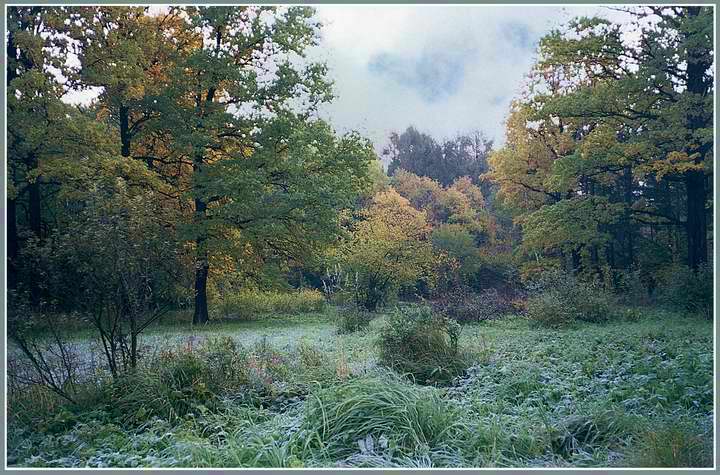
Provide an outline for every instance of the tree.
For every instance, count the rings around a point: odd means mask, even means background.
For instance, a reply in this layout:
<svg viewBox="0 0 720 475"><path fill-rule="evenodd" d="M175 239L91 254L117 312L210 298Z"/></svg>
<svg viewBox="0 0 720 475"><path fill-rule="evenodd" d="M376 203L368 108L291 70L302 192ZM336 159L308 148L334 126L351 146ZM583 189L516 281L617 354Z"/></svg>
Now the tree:
<svg viewBox="0 0 720 475"><path fill-rule="evenodd" d="M430 230L425 213L414 209L408 200L399 195L393 188L375 195L369 207L361 212L361 220L353 226L353 235L341 251L342 260L351 276L355 281L355 298L357 304L373 312L385 303L401 288L412 288L420 281L430 282L432 278L433 259L432 248L428 239Z"/></svg>
<svg viewBox="0 0 720 475"><path fill-rule="evenodd" d="M444 186L448 186L459 177L468 176L474 183L479 184L479 176L488 170L487 158L492 148L492 141L486 139L481 132L476 131L468 135L458 135L456 138L439 143L429 135L419 132L415 127L408 127L402 134L392 133L389 139L389 144L384 150L382 154L390 158L388 174L392 176L400 169L425 177L431 178ZM489 194L490 188L486 182L484 193Z"/></svg>
<svg viewBox="0 0 720 475"><path fill-rule="evenodd" d="M712 163L707 159L712 149L713 57L712 26L712 9L700 7L644 7L627 12L638 20L650 20L637 25L642 37L636 45L623 40L618 26L598 19L585 19L574 23L579 38L566 38L557 31L547 39L545 50L548 65L564 63L581 71L587 79L571 93L547 99L541 109L560 118L590 118L613 136L613 148L623 148L625 174L630 166L637 179L645 183L652 174L660 187L666 182L684 185L685 220L677 220L653 208L633 207L631 213L641 219L660 218L659 224L683 225L687 238L687 263L692 269L707 261L707 193Z"/></svg>
<svg viewBox="0 0 720 475"><path fill-rule="evenodd" d="M280 232L293 227L289 223L308 219L299 210L300 189L290 187L302 174L310 178L335 180L326 170L338 171L337 164L348 164L332 152L323 165L316 157L303 163L309 156L296 155L312 150L298 145L300 139L316 140L322 138L326 147L329 138L316 135L321 128L314 125L304 127L305 133L293 134L293 128L311 121L316 105L331 98L325 65L302 60L306 49L314 44L319 26L313 19L313 10L305 7L200 7L182 9L189 28L197 34L194 46L171 71L171 83L159 104L165 129L171 137L170 147L185 165L187 198L191 199L194 208L191 223L183 229L195 248L195 324L208 321L207 300L207 284L213 248L230 225L251 241L266 232L253 233L252 229L276 228ZM276 239L256 240L254 245L267 244L280 254L292 253L297 243L284 236ZM258 204L256 197L270 200L248 216L244 201ZM304 202L314 201L316 211L323 207L318 195L309 194ZM328 191L321 180L302 191ZM356 188L356 181L351 179L344 183L334 181L343 190ZM328 200L327 210L336 210L334 201ZM261 210L269 216L261 219L255 216ZM277 211L266 207L278 205ZM328 214L318 213L318 219Z"/></svg>
<svg viewBox="0 0 720 475"><path fill-rule="evenodd" d="M444 223L457 224L462 226L473 235L478 245L484 243L493 241L495 233L495 223L490 213L485 207L485 200L479 187L473 184L469 177L458 177L449 187L444 187L434 180L427 177L421 177L400 168L393 177L392 182L397 192L408 200L414 208L425 212L430 223L436 227Z"/></svg>
<svg viewBox="0 0 720 475"><path fill-rule="evenodd" d="M620 26L599 18L579 18L570 23L566 30L555 30L541 40L539 60L531 75L531 84L525 95L515 102L508 124L506 147L492 155L490 177L500 184L499 196L513 207L520 222L538 224L550 215L576 216L580 224L589 215L601 220L593 226L597 239L570 239L577 247L559 250L561 257L568 252L574 270L579 270L581 253L589 256L586 269L598 269L602 260L611 268L633 269L636 264L646 265L647 247L658 250L671 246L678 254L679 241L675 226L686 228L686 257L690 267L702 261L707 247L700 235L706 235L705 212L705 197L707 184L698 177L709 172L710 162L704 159L712 144L705 139L711 123L711 64L707 13L702 9L682 8L640 8L631 13L651 22L638 27L642 37L635 43L624 38ZM536 235L547 241L556 229L547 228ZM683 61L687 58L699 66L684 68ZM573 229L572 223L558 229ZM683 205L686 213L676 212Z"/></svg>
<svg viewBox="0 0 720 475"><path fill-rule="evenodd" d="M90 205L75 216L67 228L52 236L48 253L51 268L49 285L65 306L80 311L98 331L110 372L114 377L136 366L139 358L139 337L145 329L184 298L183 285L184 254L181 243L166 231L166 223L177 218L163 209L153 192L133 190L123 179L108 183L96 183L93 189L86 197Z"/></svg>
<svg viewBox="0 0 720 475"><path fill-rule="evenodd" d="M7 120L13 126L8 129L8 192L7 205L8 237L8 282L10 289L17 286L18 265L22 231L18 226L21 217L17 211L20 204L25 203L27 214L25 222L32 239L41 240L44 236L42 209L42 186L45 180L38 169L44 158L53 153L57 153L57 141L63 139L61 134L57 134L60 122L64 122L68 108L59 100L66 90L52 71L57 71L68 79L73 77L74 71L67 65L68 43L61 33L65 30L63 19L66 12L66 7L54 7L50 8L11 6L8 10L8 35L6 41L7 61ZM30 273L28 283L33 303L37 306L40 298L37 274Z"/></svg>

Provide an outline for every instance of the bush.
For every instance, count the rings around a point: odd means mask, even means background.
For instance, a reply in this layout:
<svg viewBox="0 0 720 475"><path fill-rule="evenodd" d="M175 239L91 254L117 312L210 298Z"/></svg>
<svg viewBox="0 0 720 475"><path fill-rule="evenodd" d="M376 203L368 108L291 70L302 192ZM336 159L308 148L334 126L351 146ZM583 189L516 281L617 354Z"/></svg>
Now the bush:
<svg viewBox="0 0 720 475"><path fill-rule="evenodd" d="M350 307L341 310L339 316L337 324L337 332L340 334L346 334L355 332L366 329L374 317L374 314L364 309L357 307Z"/></svg>
<svg viewBox="0 0 720 475"><path fill-rule="evenodd" d="M458 343L460 332L460 325L454 321L434 312L426 306L412 306L397 309L391 314L381 331L378 343L380 354L380 364L410 375L420 384L446 384L463 372L467 365L467 357L459 350Z"/></svg>
<svg viewBox="0 0 720 475"><path fill-rule="evenodd" d="M676 265L665 269L661 274L660 284L658 290L658 298L659 302L670 309L688 312L701 315L708 319L713 319L713 275L712 268L708 265L701 266L696 273L686 266Z"/></svg>
<svg viewBox="0 0 720 475"><path fill-rule="evenodd" d="M543 273L539 279L530 284L532 295L527 304L527 315L530 320L543 325L555 327L568 325L577 320L595 323L605 322L611 318L615 312L612 298L600 285L581 281L566 273L557 271Z"/></svg>
<svg viewBox="0 0 720 475"><path fill-rule="evenodd" d="M258 315L277 313L291 314L296 313L303 313L322 312L325 305L325 299L322 293L313 289L303 289L292 292L245 290L235 293L226 294L220 297L213 307L214 313L223 318L232 318L244 320L248 320Z"/></svg>
<svg viewBox="0 0 720 475"><path fill-rule="evenodd" d="M516 310L511 303L495 289L488 289L478 294L473 292L469 288L462 286L456 286L441 299L435 301L433 304L434 309L448 317L462 323L497 319Z"/></svg>
<svg viewBox="0 0 720 475"><path fill-rule="evenodd" d="M247 369L248 356L238 348L230 337L207 340L197 351L186 349L163 352L158 361L153 362L153 367L140 368L116 380L113 385L113 399L114 409L121 420L132 425L139 424L156 417L166 420L172 420L183 416L201 406L214 405L222 395L230 393L250 383Z"/></svg>
<svg viewBox="0 0 720 475"><path fill-rule="evenodd" d="M636 446L629 453L626 460L628 466L639 467L711 467L713 463L712 433L702 434L700 430L692 424L674 422L657 429L648 431L641 435Z"/></svg>
<svg viewBox="0 0 720 475"><path fill-rule="evenodd" d="M453 437L453 433L463 429L458 411L451 405L443 400L436 389L412 386L389 375L355 379L318 392L307 403L302 432L307 431L305 437L311 450L321 449L323 454L335 459L351 456L359 451L386 455L393 452L397 455L412 455L415 450L434 446Z"/></svg>
<svg viewBox="0 0 720 475"><path fill-rule="evenodd" d="M528 299L527 307L527 318L531 321L537 324L549 327L559 327L566 326L574 322L576 315L559 293L554 291L547 291Z"/></svg>

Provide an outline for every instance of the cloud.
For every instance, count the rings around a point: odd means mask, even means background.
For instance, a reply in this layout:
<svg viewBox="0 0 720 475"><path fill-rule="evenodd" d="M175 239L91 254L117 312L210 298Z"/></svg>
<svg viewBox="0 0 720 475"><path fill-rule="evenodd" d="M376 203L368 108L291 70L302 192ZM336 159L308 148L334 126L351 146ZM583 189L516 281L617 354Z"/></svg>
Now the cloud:
<svg viewBox="0 0 720 475"><path fill-rule="evenodd" d="M455 94L460 90L465 72L466 61L471 57L471 51L463 48L444 48L442 49L425 49L416 56L408 56L395 53L384 52L373 55L368 64L368 70L372 73L389 78L400 85L415 90L423 100L430 103L443 100Z"/></svg>
<svg viewBox="0 0 720 475"><path fill-rule="evenodd" d="M511 21L504 24L502 31L503 35L510 44L518 48L528 50L532 50L535 44L536 40L534 32L525 24L515 21Z"/></svg>
<svg viewBox="0 0 720 475"><path fill-rule="evenodd" d="M538 40L552 28L577 15L607 14L596 7L438 6L423 5L393 6L359 5L353 6L317 5L318 16L324 24L320 45L313 54L315 58L326 61L335 84L336 101L323 109L323 115L340 131L357 130L372 139L379 152L391 131L401 131L411 124L439 139L476 129L483 131L498 143L504 141L504 124L512 99L518 95L533 63Z"/></svg>

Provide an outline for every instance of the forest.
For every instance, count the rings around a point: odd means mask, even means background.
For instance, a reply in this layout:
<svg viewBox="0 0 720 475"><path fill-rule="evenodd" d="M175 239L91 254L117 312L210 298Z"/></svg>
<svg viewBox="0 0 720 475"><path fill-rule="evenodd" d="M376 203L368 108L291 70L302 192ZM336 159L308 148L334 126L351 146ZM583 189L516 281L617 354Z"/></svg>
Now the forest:
<svg viewBox="0 0 720 475"><path fill-rule="evenodd" d="M406 129L389 132L382 151L359 131L340 132L318 112L334 100L334 80L327 65L312 54L324 29L313 8L304 6L171 6L157 11L143 6L7 6L6 57L6 465L12 467L714 467L713 305L714 9L707 6L618 6L629 22L622 24L603 17L578 17L545 33L537 45L535 61L508 112L502 144L477 129L439 138L408 121Z"/></svg>

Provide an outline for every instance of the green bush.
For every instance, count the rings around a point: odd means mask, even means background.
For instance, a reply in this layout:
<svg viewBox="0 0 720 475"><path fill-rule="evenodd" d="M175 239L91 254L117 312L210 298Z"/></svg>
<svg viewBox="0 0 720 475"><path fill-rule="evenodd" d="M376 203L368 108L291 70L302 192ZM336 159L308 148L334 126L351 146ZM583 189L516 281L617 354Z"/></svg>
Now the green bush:
<svg viewBox="0 0 720 475"><path fill-rule="evenodd" d="M335 459L366 451L381 454L393 451L395 455L412 455L415 450L425 447L432 447L452 438L454 434L464 429L457 409L442 399L436 389L410 385L391 375L355 379L317 392L307 402L302 430L306 435L307 447L313 450L321 449L328 456Z"/></svg>
<svg viewBox="0 0 720 475"><path fill-rule="evenodd" d="M291 292L245 290L235 293L231 293L218 297L212 309L215 314L222 318L248 320L259 315L278 313L286 314L322 312L325 306L325 298L321 292L311 289L303 289Z"/></svg>
<svg viewBox="0 0 720 475"><path fill-rule="evenodd" d="M659 302L670 309L688 312L701 315L711 320L713 316L713 275L712 268L708 265L701 266L696 272L683 265L676 265L665 269L661 274L660 284L658 288L658 298Z"/></svg>
<svg viewBox="0 0 720 475"><path fill-rule="evenodd" d="M577 320L594 323L606 322L615 315L615 304L611 295L598 284L581 281L564 272L555 271L545 273L538 279L530 285L532 294L527 303L527 316L531 321L542 325L554 327L566 326Z"/></svg>
<svg viewBox="0 0 720 475"><path fill-rule="evenodd" d="M553 291L547 291L529 298L527 304L527 318L533 323L549 327L562 327L573 323L576 316L572 309L568 306L566 300L562 298L559 292Z"/></svg>
<svg viewBox="0 0 720 475"><path fill-rule="evenodd" d="M458 344L460 325L455 321L434 312L423 305L395 309L381 329L378 344L380 352L380 364L411 376L420 384L446 384L462 373L467 366L467 355L460 351Z"/></svg>
<svg viewBox="0 0 720 475"><path fill-rule="evenodd" d="M186 349L163 352L157 361L152 362L152 367L139 368L117 379L113 384L113 409L124 423L140 424L155 417L167 420L173 420L197 409L201 406L214 405L222 395L232 392L250 383L250 379L247 369L248 356L239 349L230 337L207 340L197 351Z"/></svg>
<svg viewBox="0 0 720 475"><path fill-rule="evenodd" d="M367 328L374 317L374 314L364 309L354 306L341 310L338 317L337 326L337 332L340 334L347 334L363 330Z"/></svg>
<svg viewBox="0 0 720 475"><path fill-rule="evenodd" d="M712 433L702 434L698 427L687 423L673 422L664 426L644 432L640 437L636 445L631 450L626 458L626 465L634 467L711 467L713 463Z"/></svg>

